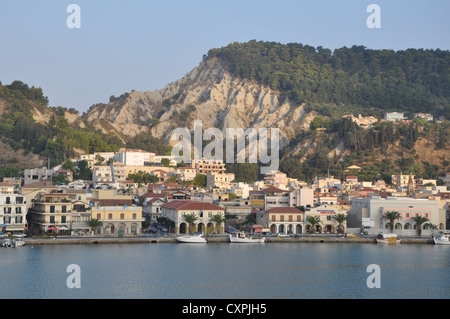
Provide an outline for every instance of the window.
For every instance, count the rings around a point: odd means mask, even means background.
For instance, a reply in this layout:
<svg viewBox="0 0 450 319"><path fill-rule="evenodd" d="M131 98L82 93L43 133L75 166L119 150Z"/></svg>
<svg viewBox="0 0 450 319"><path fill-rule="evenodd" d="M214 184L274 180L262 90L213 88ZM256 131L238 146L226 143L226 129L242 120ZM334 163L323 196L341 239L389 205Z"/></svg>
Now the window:
<svg viewBox="0 0 450 319"><path fill-rule="evenodd" d="M203 216L203 212L200 212L199 214L199 218L200 216L202 218Z"/></svg>
<svg viewBox="0 0 450 319"><path fill-rule="evenodd" d="M111 213L108 214L108 219L111 220L113 219L113 214Z"/></svg>
<svg viewBox="0 0 450 319"><path fill-rule="evenodd" d="M271 216L272 222L275 222L276 220L276 216L274 215Z"/></svg>
<svg viewBox="0 0 450 319"><path fill-rule="evenodd" d="M331 216L327 216L327 221L331 221Z"/></svg>
<svg viewBox="0 0 450 319"><path fill-rule="evenodd" d="M53 223L51 224L55 223L55 216L50 216L50 223Z"/></svg>
<svg viewBox="0 0 450 319"><path fill-rule="evenodd" d="M61 219L61 223L66 223L66 216L62 216Z"/></svg>
<svg viewBox="0 0 450 319"><path fill-rule="evenodd" d="M11 202L10 197L6 197L6 204L11 204Z"/></svg>
<svg viewBox="0 0 450 319"><path fill-rule="evenodd" d="M290 215L289 215L288 219L289 217L289 222L292 222L293 221L293 217L294 216Z"/></svg>
<svg viewBox="0 0 450 319"><path fill-rule="evenodd" d="M301 215L297 215L296 218L297 216L296 220L297 218L297 222L301 222Z"/></svg>
<svg viewBox="0 0 450 319"><path fill-rule="evenodd" d="M62 213L66 213L67 211L67 207L68 206L64 205L62 207Z"/></svg>
<svg viewBox="0 0 450 319"><path fill-rule="evenodd" d="M208 217L212 217L212 212L208 212Z"/></svg>
<svg viewBox="0 0 450 319"><path fill-rule="evenodd" d="M135 220L137 219L137 214L135 213L132 214L132 219Z"/></svg>
<svg viewBox="0 0 450 319"><path fill-rule="evenodd" d="M16 214L21 214L22 212L21 207L16 207L15 210Z"/></svg>
<svg viewBox="0 0 450 319"><path fill-rule="evenodd" d="M284 221L284 215L281 215L280 217L280 221Z"/></svg>
<svg viewBox="0 0 450 319"><path fill-rule="evenodd" d="M125 217L124 213L121 213L120 215L120 219L123 220L125 219Z"/></svg>
<svg viewBox="0 0 450 319"><path fill-rule="evenodd" d="M101 214L99 213L97 213L97 219L101 219Z"/></svg>
<svg viewBox="0 0 450 319"><path fill-rule="evenodd" d="M23 204L24 203L23 198L24 197L16 197L16 203L19 204Z"/></svg>
<svg viewBox="0 0 450 319"><path fill-rule="evenodd" d="M53 206L50 206L50 213L55 213L55 206L51 205Z"/></svg>
<svg viewBox="0 0 450 319"><path fill-rule="evenodd" d="M410 217L409 213L406 213L406 218L409 218Z"/></svg>

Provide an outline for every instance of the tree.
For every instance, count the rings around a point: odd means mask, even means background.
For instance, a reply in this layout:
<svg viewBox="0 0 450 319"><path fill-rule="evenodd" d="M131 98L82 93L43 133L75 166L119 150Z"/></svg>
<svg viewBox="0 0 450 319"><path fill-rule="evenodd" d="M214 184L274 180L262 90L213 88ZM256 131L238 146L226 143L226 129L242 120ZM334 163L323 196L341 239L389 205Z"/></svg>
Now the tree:
<svg viewBox="0 0 450 319"><path fill-rule="evenodd" d="M215 214L210 218L210 222L211 222L215 223L217 228L217 232L219 233L223 232L221 230L221 225L226 219L224 218L226 217L221 214Z"/></svg>
<svg viewBox="0 0 450 319"><path fill-rule="evenodd" d="M198 218L195 213L189 213L191 214L187 214L183 215L183 220L188 223L189 227L189 233L193 233L191 232L192 224L193 226L198 219Z"/></svg>
<svg viewBox="0 0 450 319"><path fill-rule="evenodd" d="M419 216L415 216L411 218L411 219L415 221L416 225L417 235L420 236L421 236L422 226L424 224L430 221L429 220L427 217Z"/></svg>
<svg viewBox="0 0 450 319"><path fill-rule="evenodd" d="M338 233L342 233L346 230L345 229L342 225L348 219L347 215L343 213L340 213L335 215L332 217L338 224L338 228L337 226Z"/></svg>
<svg viewBox="0 0 450 319"><path fill-rule="evenodd" d="M394 229L394 224L395 220L401 220L402 218L400 213L396 211L386 211L382 218L383 219L388 220L390 225L390 230L392 234Z"/></svg>
<svg viewBox="0 0 450 319"><path fill-rule="evenodd" d="M102 226L103 224L103 222L101 220L93 218L92 218L88 221L88 225L92 228L93 233L94 231L94 234L97 228Z"/></svg>
<svg viewBox="0 0 450 319"><path fill-rule="evenodd" d="M310 233L315 233L316 227L316 225L320 225L320 218L317 216L309 216L308 218L307 216L307 221L310 225Z"/></svg>

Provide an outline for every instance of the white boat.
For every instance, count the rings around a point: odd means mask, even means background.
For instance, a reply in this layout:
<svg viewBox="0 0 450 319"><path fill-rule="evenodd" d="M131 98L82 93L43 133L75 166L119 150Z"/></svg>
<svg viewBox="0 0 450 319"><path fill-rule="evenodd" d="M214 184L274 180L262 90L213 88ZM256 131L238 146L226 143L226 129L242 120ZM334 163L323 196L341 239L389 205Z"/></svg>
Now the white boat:
<svg viewBox="0 0 450 319"><path fill-rule="evenodd" d="M444 232L440 232L438 235L434 236L433 237L434 242L435 244L446 245L450 245L450 241L449 240L450 234L449 232L445 233Z"/></svg>
<svg viewBox="0 0 450 319"><path fill-rule="evenodd" d="M232 243L264 243L265 241L265 237L259 238L253 238L252 236L248 236L244 233L243 232L239 232L234 234L234 236L230 234L229 236L231 244Z"/></svg>
<svg viewBox="0 0 450 319"><path fill-rule="evenodd" d="M25 241L21 238L15 238L14 240L13 238L12 245L14 247L21 247L25 245Z"/></svg>
<svg viewBox="0 0 450 319"><path fill-rule="evenodd" d="M12 247L12 241L8 238L7 238L3 240L1 246L2 247Z"/></svg>
<svg viewBox="0 0 450 319"><path fill-rule="evenodd" d="M389 233L385 234L381 233L377 235L376 239L377 243L392 244L400 244L401 240L402 239L397 239L397 234L393 233Z"/></svg>
<svg viewBox="0 0 450 319"><path fill-rule="evenodd" d="M176 239L178 242L187 243L207 243L207 240L204 236L203 238L203 234L195 234L193 235L189 235L176 237Z"/></svg>

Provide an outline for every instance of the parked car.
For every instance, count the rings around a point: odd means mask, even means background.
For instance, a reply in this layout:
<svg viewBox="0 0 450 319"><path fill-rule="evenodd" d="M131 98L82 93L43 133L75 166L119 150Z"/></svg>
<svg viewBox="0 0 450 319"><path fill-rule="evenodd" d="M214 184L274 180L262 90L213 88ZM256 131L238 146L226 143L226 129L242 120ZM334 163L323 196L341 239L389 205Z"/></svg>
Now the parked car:
<svg viewBox="0 0 450 319"><path fill-rule="evenodd" d="M279 232L278 234L277 232L277 237L284 238L289 237L289 235L283 232Z"/></svg>

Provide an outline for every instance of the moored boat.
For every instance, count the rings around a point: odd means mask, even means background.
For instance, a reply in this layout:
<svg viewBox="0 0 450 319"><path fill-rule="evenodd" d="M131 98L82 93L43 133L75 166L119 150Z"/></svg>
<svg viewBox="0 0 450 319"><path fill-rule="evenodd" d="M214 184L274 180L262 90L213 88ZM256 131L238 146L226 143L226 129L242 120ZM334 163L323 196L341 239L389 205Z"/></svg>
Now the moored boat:
<svg viewBox="0 0 450 319"><path fill-rule="evenodd" d="M377 235L376 239L377 243L392 244L400 244L401 240L402 239L397 239L397 234L393 233L389 233L385 234L381 233Z"/></svg>
<svg viewBox="0 0 450 319"><path fill-rule="evenodd" d="M25 245L25 241L21 238L14 238L12 242L12 246L15 247L21 247Z"/></svg>
<svg viewBox="0 0 450 319"><path fill-rule="evenodd" d="M188 235L175 237L178 242L187 243L207 243L207 239L202 235L204 234L196 234L192 235Z"/></svg>
<svg viewBox="0 0 450 319"><path fill-rule="evenodd" d="M243 232L239 232L234 234L234 236L230 234L229 238L231 243L264 243L265 241L265 237L259 238L253 238L252 236L248 236L244 233Z"/></svg>
<svg viewBox="0 0 450 319"><path fill-rule="evenodd" d="M433 237L434 242L435 244L444 245L450 245L450 232L440 232L438 235L434 236Z"/></svg>
<svg viewBox="0 0 450 319"><path fill-rule="evenodd" d="M12 247L12 242L9 238L5 238L2 242L1 247Z"/></svg>

